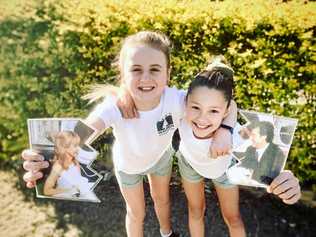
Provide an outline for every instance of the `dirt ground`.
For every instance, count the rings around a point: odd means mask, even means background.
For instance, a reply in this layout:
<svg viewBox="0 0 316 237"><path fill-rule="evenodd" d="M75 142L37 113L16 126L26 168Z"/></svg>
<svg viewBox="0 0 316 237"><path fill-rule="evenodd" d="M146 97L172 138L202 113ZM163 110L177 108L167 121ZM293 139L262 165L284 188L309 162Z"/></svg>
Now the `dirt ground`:
<svg viewBox="0 0 316 237"><path fill-rule="evenodd" d="M60 236L71 237L77 236L88 237L117 237L126 236L124 225L125 207L115 179L101 182L95 190L102 202L100 204L47 200L34 198L34 190L27 190L16 174L8 171L0 171L0 182L2 187L0 195L0 236L13 237L32 236L39 237ZM273 237L281 236L292 237L304 237L315 236L316 230L315 222L316 216L316 209L301 202L292 206L288 206L261 190L251 189L246 189L241 189L241 212L247 229L248 237L266 236ZM173 180L171 184L172 212L172 218L173 228L182 234L180 236L188 236L186 200L182 189L177 180ZM221 217L215 191L209 186L206 190L207 201L206 220L206 236L223 237L228 235L226 227ZM148 190L149 185L145 184L146 194L146 203L145 236L154 237L159 235L159 229L158 224Z"/></svg>

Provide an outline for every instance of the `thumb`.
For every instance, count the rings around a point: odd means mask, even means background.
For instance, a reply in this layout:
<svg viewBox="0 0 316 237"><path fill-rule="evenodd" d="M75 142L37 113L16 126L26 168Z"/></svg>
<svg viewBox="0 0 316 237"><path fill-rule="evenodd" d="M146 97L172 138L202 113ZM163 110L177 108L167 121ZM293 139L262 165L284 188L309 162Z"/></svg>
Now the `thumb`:
<svg viewBox="0 0 316 237"><path fill-rule="evenodd" d="M269 185L266 189L266 190L268 193L272 193L271 187Z"/></svg>

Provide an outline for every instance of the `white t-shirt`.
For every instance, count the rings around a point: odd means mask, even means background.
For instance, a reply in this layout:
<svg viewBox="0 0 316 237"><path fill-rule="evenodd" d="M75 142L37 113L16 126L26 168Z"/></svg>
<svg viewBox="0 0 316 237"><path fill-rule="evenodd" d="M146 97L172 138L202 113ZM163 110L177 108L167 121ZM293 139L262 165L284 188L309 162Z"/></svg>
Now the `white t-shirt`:
<svg viewBox="0 0 316 237"><path fill-rule="evenodd" d="M95 116L101 118L107 127L112 127L115 140L112 151L113 153L113 162L117 170L130 174L138 174L144 172L154 166L159 160L171 144L173 133L178 127L184 112L184 99L187 92L174 88L166 87L160 101L159 105L154 109L149 111L139 112L140 117L133 119L123 119L114 99L109 98L99 105L96 108L89 116Z"/></svg>
<svg viewBox="0 0 316 237"><path fill-rule="evenodd" d="M193 169L203 177L211 179L215 179L223 175L229 166L231 162L231 155L222 156L214 159L210 157L210 153L209 150L212 142L212 138L208 139L199 139L194 136L192 129L185 119L182 119L180 123L179 130L180 135L181 139L179 149L186 161L191 165ZM236 134L238 124L234 129L233 140L233 147L240 145L238 141L238 134Z"/></svg>
<svg viewBox="0 0 316 237"><path fill-rule="evenodd" d="M57 181L57 188L61 188L69 190L66 192L54 195L56 197L71 198L75 197L79 199L93 199L91 200L97 199L95 195L92 190L94 183L89 183L87 178L82 176L81 174L80 167L77 166L73 164L69 166L67 170L63 170L61 174ZM80 196L78 197L74 196L78 191L80 192Z"/></svg>

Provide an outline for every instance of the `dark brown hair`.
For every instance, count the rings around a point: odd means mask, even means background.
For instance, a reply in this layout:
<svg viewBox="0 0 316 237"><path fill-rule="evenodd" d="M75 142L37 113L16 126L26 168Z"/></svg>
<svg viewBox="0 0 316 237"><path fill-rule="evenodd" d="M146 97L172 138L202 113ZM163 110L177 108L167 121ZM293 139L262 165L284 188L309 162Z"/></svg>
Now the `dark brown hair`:
<svg viewBox="0 0 316 237"><path fill-rule="evenodd" d="M232 98L233 86L233 77L234 71L229 65L224 57L220 55L215 57L207 67L206 69L201 72L197 75L196 75L194 79L189 86L187 94L187 98L192 92L196 88L205 86L210 89L215 89L220 91L224 94L225 99L228 103L227 107L229 106Z"/></svg>

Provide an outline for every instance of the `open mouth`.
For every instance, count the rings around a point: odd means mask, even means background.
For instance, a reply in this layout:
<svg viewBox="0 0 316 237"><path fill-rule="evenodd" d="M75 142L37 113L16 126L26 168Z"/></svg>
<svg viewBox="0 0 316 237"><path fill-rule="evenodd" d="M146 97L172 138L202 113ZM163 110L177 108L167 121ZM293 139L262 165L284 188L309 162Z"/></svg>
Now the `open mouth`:
<svg viewBox="0 0 316 237"><path fill-rule="evenodd" d="M149 92L153 90L154 90L155 87L153 86L141 86L143 87L138 87L139 90L143 92Z"/></svg>
<svg viewBox="0 0 316 237"><path fill-rule="evenodd" d="M197 123L192 121L192 122L196 128L200 129L204 129L202 130L207 129L212 126L210 125L203 125L197 124Z"/></svg>

